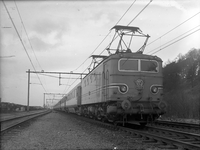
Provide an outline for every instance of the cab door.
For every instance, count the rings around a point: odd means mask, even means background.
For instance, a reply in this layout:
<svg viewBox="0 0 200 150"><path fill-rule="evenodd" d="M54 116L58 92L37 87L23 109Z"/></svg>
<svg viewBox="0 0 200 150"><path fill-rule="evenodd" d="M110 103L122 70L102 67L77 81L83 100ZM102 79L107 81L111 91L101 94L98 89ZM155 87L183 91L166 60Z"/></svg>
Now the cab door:
<svg viewBox="0 0 200 150"><path fill-rule="evenodd" d="M102 99L103 102L107 101L109 92L109 87L108 89L109 83L109 72L107 68L107 63L106 63L104 64L103 65L102 81L102 97L103 101Z"/></svg>

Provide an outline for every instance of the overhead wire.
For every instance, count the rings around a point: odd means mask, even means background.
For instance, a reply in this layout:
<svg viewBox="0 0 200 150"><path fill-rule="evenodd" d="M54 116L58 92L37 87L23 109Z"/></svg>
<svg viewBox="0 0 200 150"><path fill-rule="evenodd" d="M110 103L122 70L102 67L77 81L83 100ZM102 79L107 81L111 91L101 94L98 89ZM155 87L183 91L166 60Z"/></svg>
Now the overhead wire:
<svg viewBox="0 0 200 150"><path fill-rule="evenodd" d="M98 45L93 51L90 55L91 56L99 47L105 40L108 36L110 34L110 30L109 32L100 43L99 45L98 43ZM89 58L89 56L83 63L74 70L72 71L75 71L81 67Z"/></svg>
<svg viewBox="0 0 200 150"><path fill-rule="evenodd" d="M4 0L2 0L4 6L6 10L11 21L18 36L22 45L29 60L34 70L36 71L35 67L31 59L25 46L22 40L16 27L14 21L13 21L11 16L5 3ZM42 86L45 92L46 92L46 90L40 79L38 75L37 74L38 80L39 78L40 83Z"/></svg>
<svg viewBox="0 0 200 150"><path fill-rule="evenodd" d="M117 22L115 25L117 25L125 15L130 9L136 1L136 0L133 1L133 2L125 12L122 16Z"/></svg>
<svg viewBox="0 0 200 150"><path fill-rule="evenodd" d="M105 40L107 38L111 31L108 32L108 33L98 45L92 52L90 55L90 57L93 53L94 55L94 53ZM116 23L115 25L117 25L122 19L125 15L130 9L136 1L136 0L133 1L133 2L128 8L125 12ZM72 71L74 71L80 68L89 58L89 56L85 61L74 70Z"/></svg>
<svg viewBox="0 0 200 150"><path fill-rule="evenodd" d="M167 45L152 53L150 54L154 54L166 48L179 41L191 35L200 30L200 29L198 29L194 31L179 39Z"/></svg>
<svg viewBox="0 0 200 150"><path fill-rule="evenodd" d="M150 0L150 1L138 14L129 22L127 26L131 24L143 11L148 7L153 0Z"/></svg>
<svg viewBox="0 0 200 150"><path fill-rule="evenodd" d="M35 53L35 50L34 50L32 45L30 41L30 39L28 35L27 31L22 18L19 10L17 4L15 0L14 0L16 8L17 8L17 11L21 21L21 23L23 27L28 40L30 46L32 51L33 51L34 56L41 70L43 70L43 69L40 64L38 59ZM45 80L45 79L44 78L44 80Z"/></svg>
<svg viewBox="0 0 200 150"><path fill-rule="evenodd" d="M186 20L176 26L170 30L165 33L161 36L154 40L148 44L146 45L149 46L150 45L164 36L168 34L180 26L185 23L199 14L200 12L197 13Z"/></svg>
<svg viewBox="0 0 200 150"><path fill-rule="evenodd" d="M55 78L66 79L76 79L78 78L65 77L60 77L52 75L48 75L43 73L37 73L40 75L51 77Z"/></svg>
<svg viewBox="0 0 200 150"><path fill-rule="evenodd" d="M200 25L197 25L197 26L187 31L182 34L171 40L156 48L146 53L148 54L154 51L167 44L175 40L189 32L193 30L198 27L200 27Z"/></svg>
<svg viewBox="0 0 200 150"><path fill-rule="evenodd" d="M65 91L69 90L67 88L67 86L65 86L65 88L63 92L64 94L65 92ZM67 82L67 85L69 85L69 79ZM71 73L69 76L70 80L71 78ZM67 89L68 90L66 90L66 89Z"/></svg>
<svg viewBox="0 0 200 150"><path fill-rule="evenodd" d="M67 92L70 88L79 78L78 77L75 81L74 79L74 83L73 81L72 84L69 85L66 91ZM67 86L66 85L66 87L67 87Z"/></svg>
<svg viewBox="0 0 200 150"><path fill-rule="evenodd" d="M90 55L90 56L95 53L93 52L97 52L96 51L99 47L105 40L111 32L111 29L108 33L98 45L92 52ZM136 1L136 0L133 1L133 2L128 8L125 12L116 23L115 25L117 25L122 19L125 15L130 9ZM81 66L80 64L75 70L72 71L75 71L80 68L84 63L85 65L85 62L90 58L88 57L82 64L81 62ZM72 86L75 82L76 81L80 78L78 78L71 84ZM99 54L101 55L105 50L105 49ZM84 73L87 69L87 68L82 72ZM68 91L70 87L70 85L67 90L65 91Z"/></svg>
<svg viewBox="0 0 200 150"><path fill-rule="evenodd" d="M126 25L128 26L142 13L150 4L153 0L150 0L148 4L146 5L145 6L131 21ZM136 0L135 0L128 9L129 10L131 6L135 3ZM106 49L106 48L99 54L101 55ZM116 39L118 39L116 38L120 35L117 35L113 41ZM128 12L126 11L123 16ZM117 24L119 22L118 20ZM107 46L108 47L110 44ZM120 19L121 21L121 18Z"/></svg>
<svg viewBox="0 0 200 150"><path fill-rule="evenodd" d="M20 13L17 5L15 0L14 0L16 8L17 8L17 11L21 21L21 23L24 29L26 35L31 48L34 54L35 58L37 62L40 67L41 70L43 70L38 60L32 45L30 41L30 39L26 30L25 26L23 22L23 20Z"/></svg>

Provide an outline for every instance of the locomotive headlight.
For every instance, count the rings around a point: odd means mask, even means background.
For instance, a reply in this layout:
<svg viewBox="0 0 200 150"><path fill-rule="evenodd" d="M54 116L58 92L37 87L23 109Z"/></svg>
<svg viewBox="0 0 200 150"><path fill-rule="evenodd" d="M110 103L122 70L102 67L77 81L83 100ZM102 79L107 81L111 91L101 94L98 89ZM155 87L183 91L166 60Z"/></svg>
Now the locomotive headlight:
<svg viewBox="0 0 200 150"><path fill-rule="evenodd" d="M158 92L158 87L156 86L152 86L151 88L151 92L154 94Z"/></svg>
<svg viewBox="0 0 200 150"><path fill-rule="evenodd" d="M119 88L120 92L125 93L127 92L127 86L123 85L122 86L121 84Z"/></svg>

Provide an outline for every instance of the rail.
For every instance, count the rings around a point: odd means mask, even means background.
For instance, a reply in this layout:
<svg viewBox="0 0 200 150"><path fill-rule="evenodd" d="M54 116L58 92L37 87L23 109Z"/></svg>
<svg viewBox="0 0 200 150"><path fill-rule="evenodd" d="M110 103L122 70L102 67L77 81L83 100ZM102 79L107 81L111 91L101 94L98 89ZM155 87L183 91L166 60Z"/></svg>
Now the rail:
<svg viewBox="0 0 200 150"><path fill-rule="evenodd" d="M184 128L190 128L198 130L200 130L200 124L187 123L177 122L169 121L165 121L157 120L157 121L153 123L156 125L161 125L168 126L172 126Z"/></svg>
<svg viewBox="0 0 200 150"><path fill-rule="evenodd" d="M132 139L138 139L145 143L147 143L155 145L157 147L167 149L179 149L179 148L183 149L187 149L191 150L200 149L200 135L195 134L185 133L180 131L170 130L154 127L149 127L147 126L148 129L134 129L127 127L117 126L112 124L91 119L88 118L75 115L72 117L76 117L79 119L107 128L114 130L118 130L126 133Z"/></svg>
<svg viewBox="0 0 200 150"><path fill-rule="evenodd" d="M30 114L22 115L14 117L5 118L0 120L1 126L1 134L6 131L24 122L40 116L43 115L44 115L51 112L50 110L44 110L46 111L35 112Z"/></svg>

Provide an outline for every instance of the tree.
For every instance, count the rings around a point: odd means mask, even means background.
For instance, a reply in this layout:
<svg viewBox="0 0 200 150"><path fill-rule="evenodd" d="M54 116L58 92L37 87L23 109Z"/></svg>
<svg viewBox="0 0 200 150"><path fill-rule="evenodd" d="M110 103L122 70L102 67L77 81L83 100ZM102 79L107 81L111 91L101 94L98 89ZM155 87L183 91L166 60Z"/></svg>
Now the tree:
<svg viewBox="0 0 200 150"><path fill-rule="evenodd" d="M186 55L187 61L188 62L187 69L187 75L186 77L192 88L193 86L194 88L194 85L195 81L199 78L200 74L199 75L200 63L200 48L199 50L195 49L191 49Z"/></svg>
<svg viewBox="0 0 200 150"><path fill-rule="evenodd" d="M181 69L178 64L174 61L170 63L165 66L163 70L164 81L163 85L164 83L164 89L168 91L173 90L171 89L176 89L178 86L180 82L180 78L181 80L180 75Z"/></svg>

